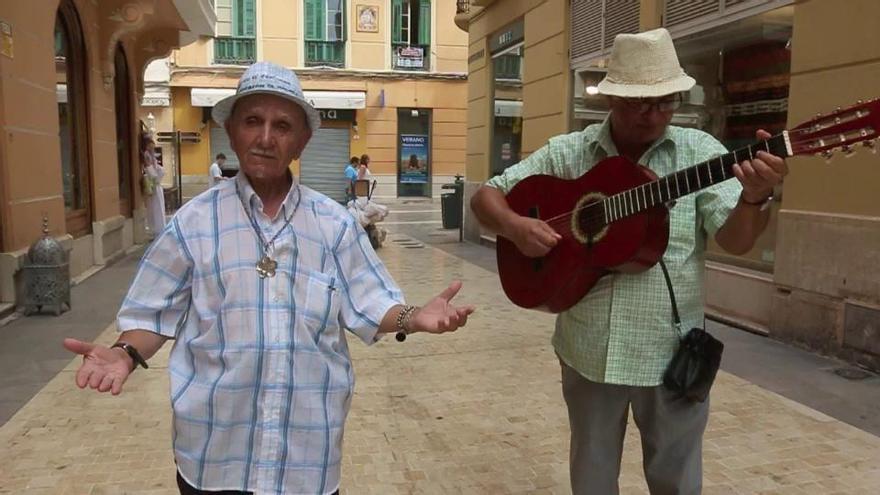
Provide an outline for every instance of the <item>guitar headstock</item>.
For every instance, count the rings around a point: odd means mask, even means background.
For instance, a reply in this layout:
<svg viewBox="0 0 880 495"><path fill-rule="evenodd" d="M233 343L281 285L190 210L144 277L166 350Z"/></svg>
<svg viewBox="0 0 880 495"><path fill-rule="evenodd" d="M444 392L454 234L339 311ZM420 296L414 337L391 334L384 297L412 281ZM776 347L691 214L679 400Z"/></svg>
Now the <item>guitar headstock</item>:
<svg viewBox="0 0 880 495"><path fill-rule="evenodd" d="M845 109L839 109L828 115L821 115L790 130L788 134L793 154L819 154L829 159L835 149L840 149L848 156L853 153L853 145L860 142L867 148L876 153L874 141L880 134L880 98L864 102L859 102L855 105Z"/></svg>

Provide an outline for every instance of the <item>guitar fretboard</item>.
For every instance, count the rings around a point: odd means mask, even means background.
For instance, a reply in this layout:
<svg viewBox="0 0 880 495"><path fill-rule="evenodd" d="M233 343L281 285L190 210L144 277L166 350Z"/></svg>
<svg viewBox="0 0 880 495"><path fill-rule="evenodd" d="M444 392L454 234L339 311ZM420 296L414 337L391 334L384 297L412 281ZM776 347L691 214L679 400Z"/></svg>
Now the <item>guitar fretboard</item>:
<svg viewBox="0 0 880 495"><path fill-rule="evenodd" d="M633 215L659 205L668 203L679 198L735 177L732 170L733 165L756 157L758 151L765 151L777 156L786 157L791 155L790 150L786 143L787 136L784 132L766 140L741 148L707 161L665 176L659 179L605 198L597 204L602 205L606 225L625 217Z"/></svg>

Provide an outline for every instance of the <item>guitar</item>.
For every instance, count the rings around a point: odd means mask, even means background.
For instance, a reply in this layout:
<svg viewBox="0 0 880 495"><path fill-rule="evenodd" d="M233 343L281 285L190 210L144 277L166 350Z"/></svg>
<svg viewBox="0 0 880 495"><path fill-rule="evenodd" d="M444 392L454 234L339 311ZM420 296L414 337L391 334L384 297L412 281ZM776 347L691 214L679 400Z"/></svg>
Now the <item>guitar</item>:
<svg viewBox="0 0 880 495"><path fill-rule="evenodd" d="M660 178L649 169L618 156L602 160L580 178L568 180L546 175L535 175L520 181L505 197L515 213L544 220L563 237L545 257L531 258L521 253L513 242L499 235L496 244L498 271L505 294L518 306L557 313L568 309L584 297L601 277L612 272L639 273L655 265L665 252L669 238L669 205L677 199L734 177L732 165L755 156L760 149L781 157L816 154L830 158L833 149L839 148L848 154L853 152L852 144L861 142L875 153L874 140L880 131L880 98L810 120L770 138Z"/></svg>

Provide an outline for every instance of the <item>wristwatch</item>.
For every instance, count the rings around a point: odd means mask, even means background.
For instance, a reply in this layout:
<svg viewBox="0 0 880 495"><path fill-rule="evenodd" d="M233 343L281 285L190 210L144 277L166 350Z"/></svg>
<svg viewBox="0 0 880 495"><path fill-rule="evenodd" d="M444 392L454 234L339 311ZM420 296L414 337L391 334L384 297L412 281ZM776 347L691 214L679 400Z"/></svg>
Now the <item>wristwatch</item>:
<svg viewBox="0 0 880 495"><path fill-rule="evenodd" d="M121 348L130 356L134 363L134 367L132 371L139 365L145 369L149 368L146 362L140 354L135 347L125 342L120 341L112 345L111 348Z"/></svg>
<svg viewBox="0 0 880 495"><path fill-rule="evenodd" d="M747 201L744 197L742 193L740 194L739 201L745 205L754 206L760 207L758 211L763 211L769 208L770 204L774 198L773 190L771 190L770 194L764 199L760 201L756 202Z"/></svg>

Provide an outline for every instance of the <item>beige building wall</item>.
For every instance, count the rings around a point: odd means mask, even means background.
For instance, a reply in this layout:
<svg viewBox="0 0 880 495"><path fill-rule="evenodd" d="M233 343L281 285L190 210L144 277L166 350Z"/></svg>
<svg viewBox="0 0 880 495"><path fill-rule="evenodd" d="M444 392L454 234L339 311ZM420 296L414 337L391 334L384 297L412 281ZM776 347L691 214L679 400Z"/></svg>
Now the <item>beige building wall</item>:
<svg viewBox="0 0 880 495"><path fill-rule="evenodd" d="M523 106L522 155L526 156L544 145L550 137L568 132L571 112L571 76L568 57L569 2L562 0L507 0L503 2L492 2L485 8L471 14L468 30L469 39L468 54L467 135L465 205L489 174L494 104L494 87L492 61L489 45L490 37L518 19L524 21ZM477 242L483 233L476 218L466 208L465 215L465 232L468 239Z"/></svg>
<svg viewBox="0 0 880 495"><path fill-rule="evenodd" d="M256 6L258 19L257 34L258 38L257 51L259 58L289 67L297 67L302 62L300 58L303 27L301 22L296 22L302 19L303 2L284 0L257 0Z"/></svg>
<svg viewBox="0 0 880 495"><path fill-rule="evenodd" d="M22 292L21 271L28 247L42 236L42 218L48 218L49 234L61 242L68 255L71 275L75 277L124 253L125 249L143 238L143 230L139 223L143 216L143 207L136 182L140 176L137 143L138 93L142 93L144 68L151 59L167 55L180 41L180 32L188 29L171 0L157 0L148 4L130 4L121 14L115 3L73 0L83 38L85 84L80 95L84 96L86 120L75 123L86 128L83 140L77 144L86 149L84 176L89 188L87 199L89 211L87 232L70 234L67 228L57 104L54 29L59 2L0 2L0 19L11 27L11 50L0 55L0 163L0 313L4 304L17 301ZM131 85L125 89L129 94L132 139L130 149L132 185L131 214L120 203L115 102L116 78L114 64L115 49L120 42L125 53ZM198 20L205 26L214 21L212 17Z"/></svg>
<svg viewBox="0 0 880 495"><path fill-rule="evenodd" d="M860 147L860 151L848 158L839 152L829 164L816 157L797 157L789 159L790 175L786 178L777 239L774 281L778 289L772 301L773 313L771 333L784 339L797 341L880 369L880 230L880 205L877 192L880 176L877 156ZM853 0L847 9L842 9L834 2L811 0L798 3L795 9L789 115L789 127L839 107L847 107L859 99L866 100L877 98L880 78L880 31L876 28L880 13L880 3L872 0Z"/></svg>

